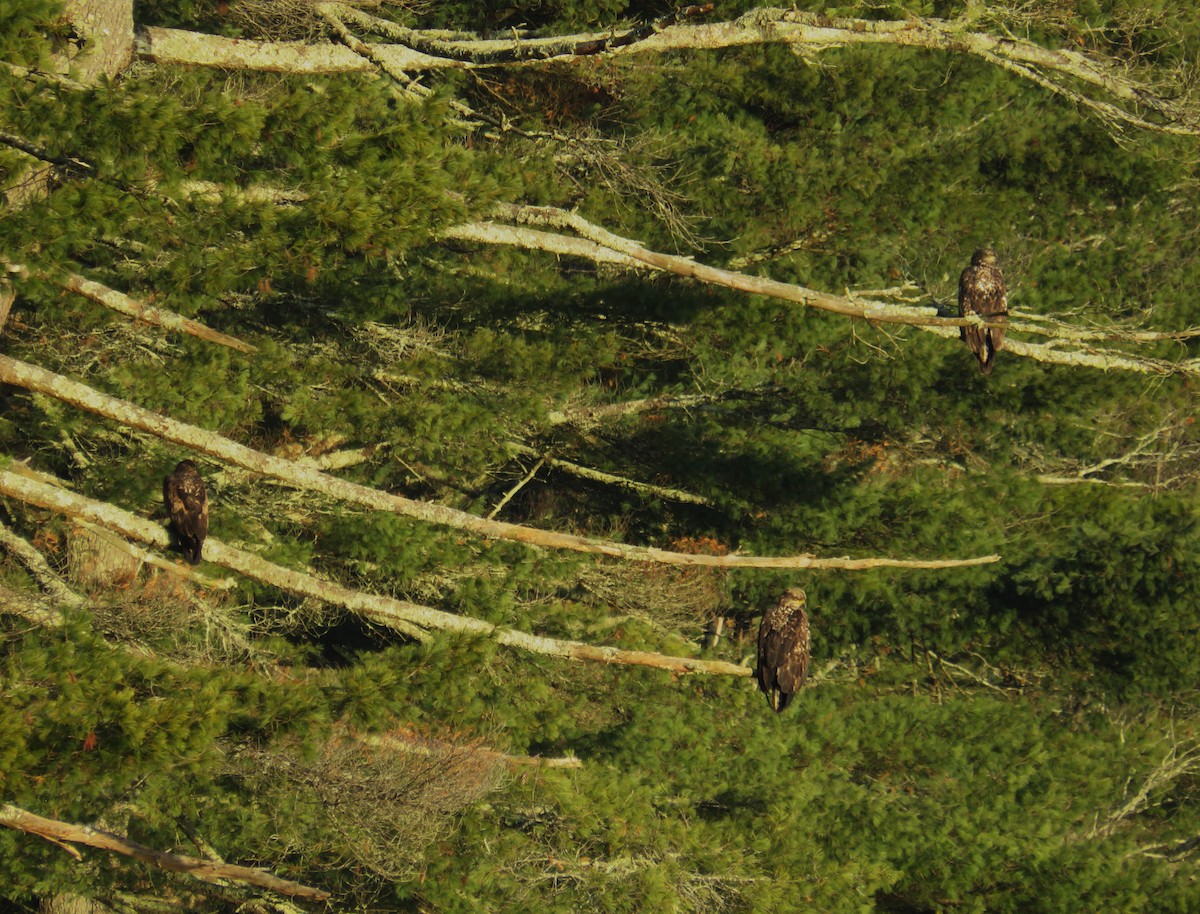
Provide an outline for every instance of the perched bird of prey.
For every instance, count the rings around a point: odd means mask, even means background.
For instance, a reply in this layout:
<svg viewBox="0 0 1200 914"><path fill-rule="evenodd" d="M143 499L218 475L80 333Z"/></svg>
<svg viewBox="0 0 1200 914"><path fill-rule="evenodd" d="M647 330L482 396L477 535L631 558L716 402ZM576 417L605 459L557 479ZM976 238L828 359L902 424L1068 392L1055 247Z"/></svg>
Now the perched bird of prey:
<svg viewBox="0 0 1200 914"><path fill-rule="evenodd" d="M205 484L195 464L189 460L184 460L177 465L172 473L164 479L163 490L164 501L173 527L184 555L190 564L198 564L201 559L202 546L208 531L208 508Z"/></svg>
<svg viewBox="0 0 1200 914"><path fill-rule="evenodd" d="M807 677L810 657L810 630L806 607L806 592L799 588L790 588L784 592L775 605L764 613L758 634L756 678L772 709L778 713L783 711L803 685Z"/></svg>
<svg viewBox="0 0 1200 914"><path fill-rule="evenodd" d="M1007 318L1007 301L1005 281L1001 269L997 266L995 253L989 248L982 248L974 252L970 266L961 273L958 296L960 317L975 314L990 322L1004 324ZM990 374L995 355L1003 347L1004 327L963 326L960 330L960 335L980 362L981 373Z"/></svg>

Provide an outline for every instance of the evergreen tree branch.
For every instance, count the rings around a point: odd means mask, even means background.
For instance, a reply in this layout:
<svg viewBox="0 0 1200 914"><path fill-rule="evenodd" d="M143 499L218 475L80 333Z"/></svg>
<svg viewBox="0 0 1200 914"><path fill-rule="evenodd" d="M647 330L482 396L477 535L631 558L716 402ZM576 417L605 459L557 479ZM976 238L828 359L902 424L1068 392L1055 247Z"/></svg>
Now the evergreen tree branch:
<svg viewBox="0 0 1200 914"><path fill-rule="evenodd" d="M144 61L300 73L384 70L390 74L453 68L528 65L600 54L661 53L669 51L784 44L807 56L840 47L887 44L965 54L999 67L1099 116L1109 125L1191 136L1200 135L1200 109L1191 97L1174 98L1175 85L1161 87L1120 61L1069 47L1050 49L1009 33L998 35L973 30L968 19L947 20L934 18L881 21L835 17L783 8L759 8L725 22L690 24L673 18L624 30L541 38L515 36L488 40L472 34L412 30L337 2L319 7L344 27L346 22L393 43L371 43L369 56L349 47L325 42L258 42L156 28L143 29L138 36L138 54Z"/></svg>
<svg viewBox="0 0 1200 914"><path fill-rule="evenodd" d="M88 826L77 825L39 816L14 805L4 803L0 808L0 824L56 843L83 844L127 856L172 872L184 873L204 882L216 883L224 879L240 882L289 896L319 900L331 898L328 892L276 876L262 869L207 861L152 849L124 837Z"/></svg>
<svg viewBox="0 0 1200 914"><path fill-rule="evenodd" d="M203 429L154 413L33 365L0 354L0 381L35 391L156 436L303 489L308 489L371 509L399 514L434 524L466 530L482 536L524 543L533 546L605 555L630 561L737 568L789 568L859 570L882 567L918 569L946 569L999 562L997 554L962 559L820 558L811 555L771 556L685 554L651 547L629 545L481 518L463 511L387 493L327 475L314 468L263 453Z"/></svg>
<svg viewBox="0 0 1200 914"><path fill-rule="evenodd" d="M144 195L144 190L123 180L106 175L94 165L80 157L54 154L44 147L9 132L0 130L0 143L25 153L33 158L56 167L64 174L74 178L98 180L131 195L140 196Z"/></svg>
<svg viewBox="0 0 1200 914"><path fill-rule="evenodd" d="M571 229L593 245L568 246L566 238L549 243L548 232L522 232L517 227L501 226L509 231L493 231L494 223L466 223L444 232L445 237L499 244L510 244L588 257L588 252L602 248L610 252L597 262L618 262L615 254L646 267L751 294L767 296L874 323L904 324L957 341L961 326L988 325L977 316L943 318L935 306L919 307L870 300L851 293L839 296L793 284L699 264L692 259L653 251L630 239L613 234L573 212L557 208L505 204L496 208L500 216L518 223L533 223ZM1200 358L1174 362L1129 353L1085 344L1091 340L1147 342L1171 339L1183 340L1198 334L1195 329L1157 334L1054 326L1050 321L1007 321L1005 351L1046 363L1165 375L1200 375ZM1025 332L1053 338L1045 344L1015 340L1011 334Z"/></svg>
<svg viewBox="0 0 1200 914"><path fill-rule="evenodd" d="M72 274L57 282L61 287L77 293L103 306L141 321L167 329L183 333L245 353L253 353L257 351L256 347L241 340L215 330L205 325L168 310L144 304L125 294L76 274Z"/></svg>
<svg viewBox="0 0 1200 914"><path fill-rule="evenodd" d="M290 593L306 596L344 607L369 622L419 640L427 640L429 628L493 640L500 644L538 654L572 660L651 667L678 674L695 673L749 677L753 672L747 667L722 661L680 657L653 652L621 649L541 636L501 627L475 618L460 616L406 601L357 591L278 565L210 537L205 542L205 559ZM163 527L118 508L35 480L7 470L0 470L0 494L93 523L161 548L169 548L170 537Z"/></svg>
<svg viewBox="0 0 1200 914"><path fill-rule="evenodd" d="M0 143L23 152L32 157L48 164L53 164L68 174L81 177L89 177L96 176L95 168L84 160L78 158L53 154L45 148L24 138L5 131L0 131Z"/></svg>

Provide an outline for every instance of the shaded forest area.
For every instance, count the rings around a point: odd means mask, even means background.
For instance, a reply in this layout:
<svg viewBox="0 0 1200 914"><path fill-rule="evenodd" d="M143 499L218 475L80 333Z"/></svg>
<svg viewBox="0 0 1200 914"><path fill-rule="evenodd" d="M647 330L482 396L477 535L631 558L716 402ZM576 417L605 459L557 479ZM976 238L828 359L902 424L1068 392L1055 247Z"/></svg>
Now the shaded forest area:
<svg viewBox="0 0 1200 914"><path fill-rule="evenodd" d="M1200 107L1194 94L1200 27L1188 11L1147 0L795 4L793 8L576 0L518 3L21 2L0 16L0 825L0 912L246 911L1183 912L1200 909L1198 384ZM776 716L751 682L758 617L789 586L806 589L813 649L810 684ZM994 247L1009 287L1007 342L987 377L960 338L958 276L978 247ZM200 565L186 565L167 530L162 480L183 458L195 461L209 491L210 530Z"/></svg>

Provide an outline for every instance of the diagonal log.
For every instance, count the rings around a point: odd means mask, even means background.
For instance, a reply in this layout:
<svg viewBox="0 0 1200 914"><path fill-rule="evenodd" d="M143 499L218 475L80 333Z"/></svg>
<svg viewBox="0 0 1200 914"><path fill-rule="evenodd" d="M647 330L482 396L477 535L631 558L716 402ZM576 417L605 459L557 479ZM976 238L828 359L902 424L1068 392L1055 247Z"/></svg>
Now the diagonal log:
<svg viewBox="0 0 1200 914"><path fill-rule="evenodd" d="M629 650L546 637L494 625L479 619L452 614L403 600L356 591L306 573L289 569L209 537L205 542L205 559L291 593L306 596L344 607L369 622L420 640L428 639L428 629L437 629L467 636L489 638L505 646L570 660L653 667L677 674L696 673L745 677L753 674L749 668L722 661L678 657L649 651ZM0 470L0 494L71 516L166 549L169 545L169 535L163 527L106 503L87 498L7 470Z"/></svg>
<svg viewBox="0 0 1200 914"><path fill-rule="evenodd" d="M180 332L245 353L256 352L256 347L239 339L215 330L201 323L167 310L144 304L123 293L73 273L59 282L61 286L108 308L136 319L169 330Z"/></svg>
<svg viewBox="0 0 1200 914"><path fill-rule="evenodd" d="M767 568L859 570L881 567L920 569L945 569L993 563L1001 559L996 554L963 559L821 558L810 555L770 556L688 554L655 548L623 544L477 517L466 512L395 495L330 476L314 468L263 453L203 429L154 413L33 365L0 354L0 381L44 394L126 425L297 487L320 492L334 498L376 510L412 517L426 522L465 530L485 537L515 541L534 546L605 555L624 560L665 564L735 568Z"/></svg>
<svg viewBox="0 0 1200 914"><path fill-rule="evenodd" d="M9 803L0 806L0 824L63 845L79 843L131 857L169 871L183 873L205 882L220 884L221 880L233 880L262 888L288 896L318 900L331 898L329 892L279 877L263 869L210 861L159 851L118 835L88 826L68 823L40 816Z"/></svg>

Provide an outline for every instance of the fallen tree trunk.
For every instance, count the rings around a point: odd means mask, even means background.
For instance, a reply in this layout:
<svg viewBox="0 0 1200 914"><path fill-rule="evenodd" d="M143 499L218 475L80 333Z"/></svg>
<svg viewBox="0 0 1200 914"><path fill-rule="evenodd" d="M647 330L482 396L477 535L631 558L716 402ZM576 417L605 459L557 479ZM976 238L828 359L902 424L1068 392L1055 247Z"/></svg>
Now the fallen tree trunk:
<svg viewBox="0 0 1200 914"><path fill-rule="evenodd" d="M540 654L572 660L653 667L677 674L696 673L745 677L753 673L749 668L722 661L678 657L647 651L630 650L546 637L498 626L474 618L455 615L407 601L353 590L306 573L286 568L209 537L204 544L205 559L283 590L341 606L370 622L420 640L427 640L430 628L494 640L503 645ZM121 534L166 549L171 543L165 528L116 507L28 478L10 470L0 470L0 495L8 496L119 532Z"/></svg>
<svg viewBox="0 0 1200 914"><path fill-rule="evenodd" d="M1001 559L995 554L964 559L822 558L810 555L766 556L692 554L612 542L482 518L460 510L405 498L330 476L314 468L257 451L209 431L157 414L36 366L0 355L0 381L42 393L131 427L301 488L320 492L331 497L373 509L412 517L426 522L466 530L485 537L515 541L534 546L605 555L624 560L665 564L733 568L770 568L859 570L883 567L914 569L946 569L993 563Z"/></svg>
<svg viewBox="0 0 1200 914"><path fill-rule="evenodd" d="M127 838L88 826L78 825L42 817L10 804L0 805L0 825L44 838L73 852L66 844L79 843L131 857L169 871L183 873L202 881L219 884L221 880L233 880L293 897L321 900L331 898L329 892L282 878L261 869L204 860L165 852L144 846Z"/></svg>

